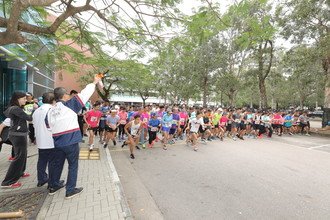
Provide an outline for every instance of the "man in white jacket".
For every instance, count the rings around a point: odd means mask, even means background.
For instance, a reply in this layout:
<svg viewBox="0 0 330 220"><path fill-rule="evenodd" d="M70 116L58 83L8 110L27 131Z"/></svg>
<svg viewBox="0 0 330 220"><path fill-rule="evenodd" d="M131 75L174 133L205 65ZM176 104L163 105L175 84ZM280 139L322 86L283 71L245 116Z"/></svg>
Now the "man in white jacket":
<svg viewBox="0 0 330 220"><path fill-rule="evenodd" d="M32 115L33 119L36 141L38 149L39 156L37 166L37 176L38 182L37 186L40 187L47 183L48 183L49 179L53 176L51 172L48 172L49 175L47 175L46 170L48 164L48 171L52 171L51 167L55 159L54 146L54 142L51 131L46 127L45 120L47 114L50 109L55 103L55 98L53 92L48 92L43 94L42 99L43 105L36 109ZM64 187L63 182L60 182L55 185ZM54 188L55 186L49 185L48 188Z"/></svg>
<svg viewBox="0 0 330 220"><path fill-rule="evenodd" d="M101 81L101 77L95 76L93 83L87 85L82 91L72 98L63 87L54 88L54 93L56 104L49 111L47 115L46 122L52 133L56 154L57 161L52 168L54 172L54 177L50 181L50 185L56 185L59 181L65 160L66 158L68 162L69 168L66 185L66 198L68 199L80 194L83 190L83 188L76 188L78 170L79 148L79 143L81 142L82 138L77 118L77 113L81 110L92 95L94 93L96 84ZM62 187L58 186L49 189L50 194L52 195Z"/></svg>

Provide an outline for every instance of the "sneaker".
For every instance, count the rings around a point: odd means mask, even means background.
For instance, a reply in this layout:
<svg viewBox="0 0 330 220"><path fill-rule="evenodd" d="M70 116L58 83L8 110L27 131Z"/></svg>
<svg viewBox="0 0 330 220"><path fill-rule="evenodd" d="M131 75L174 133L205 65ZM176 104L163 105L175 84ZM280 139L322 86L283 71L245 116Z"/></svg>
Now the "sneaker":
<svg viewBox="0 0 330 220"><path fill-rule="evenodd" d="M6 189L12 188L11 189L22 187L21 186L23 185L19 182L16 182L16 183L5 186L2 185L1 188Z"/></svg>
<svg viewBox="0 0 330 220"><path fill-rule="evenodd" d="M141 150L141 148L140 147L136 145L136 149Z"/></svg>
<svg viewBox="0 0 330 220"><path fill-rule="evenodd" d="M307 136L312 136L308 133L304 134Z"/></svg>
<svg viewBox="0 0 330 220"><path fill-rule="evenodd" d="M145 149L146 147L146 145L144 144L142 144L142 148Z"/></svg>
<svg viewBox="0 0 330 220"><path fill-rule="evenodd" d="M123 142L123 144L121 146L122 149L126 144L126 142Z"/></svg>
<svg viewBox="0 0 330 220"><path fill-rule="evenodd" d="M135 158L134 154L130 154L130 158L132 159L136 159Z"/></svg>
<svg viewBox="0 0 330 220"><path fill-rule="evenodd" d="M290 133L288 134L292 136L294 134L292 132L288 132Z"/></svg>
<svg viewBox="0 0 330 220"><path fill-rule="evenodd" d="M237 139L236 135L234 138L233 136L233 140L236 141Z"/></svg>
<svg viewBox="0 0 330 220"><path fill-rule="evenodd" d="M76 188L72 191L74 192L66 193L65 199L69 199L74 197L82 193L83 192L83 188L81 186L80 188Z"/></svg>
<svg viewBox="0 0 330 220"><path fill-rule="evenodd" d="M47 183L48 183L48 178L47 180L41 183L39 183L38 182L37 187L41 187Z"/></svg>
<svg viewBox="0 0 330 220"><path fill-rule="evenodd" d="M220 140L223 141L223 137L220 137Z"/></svg>
<svg viewBox="0 0 330 220"><path fill-rule="evenodd" d="M89 148L89 151L92 151L94 147L94 144L91 144Z"/></svg>
<svg viewBox="0 0 330 220"><path fill-rule="evenodd" d="M163 147L163 150L167 150L167 146L165 144Z"/></svg>
<svg viewBox="0 0 330 220"><path fill-rule="evenodd" d="M108 144L104 144L103 147L103 148L107 148Z"/></svg>
<svg viewBox="0 0 330 220"><path fill-rule="evenodd" d="M198 148L196 147L195 146L194 151L198 151Z"/></svg>
<svg viewBox="0 0 330 220"><path fill-rule="evenodd" d="M113 145L116 146L116 140L113 140Z"/></svg>
<svg viewBox="0 0 330 220"><path fill-rule="evenodd" d="M22 173L24 174L20 177L25 178L30 176L30 174L28 173Z"/></svg>
<svg viewBox="0 0 330 220"><path fill-rule="evenodd" d="M53 195L65 186L64 184L62 185L61 185L57 187L53 188L49 188L49 193L47 194L52 195Z"/></svg>
<svg viewBox="0 0 330 220"><path fill-rule="evenodd" d="M8 160L9 161L11 162L12 161L16 158L13 157L9 157Z"/></svg>

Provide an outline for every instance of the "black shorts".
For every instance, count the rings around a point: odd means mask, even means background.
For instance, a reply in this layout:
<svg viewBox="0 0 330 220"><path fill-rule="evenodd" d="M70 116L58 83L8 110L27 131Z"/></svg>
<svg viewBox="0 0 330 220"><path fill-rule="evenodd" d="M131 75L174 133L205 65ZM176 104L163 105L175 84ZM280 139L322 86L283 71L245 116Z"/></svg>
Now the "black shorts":
<svg viewBox="0 0 330 220"><path fill-rule="evenodd" d="M241 124L240 122L239 127L241 130L245 130L246 128L246 124L242 123Z"/></svg>
<svg viewBox="0 0 330 220"><path fill-rule="evenodd" d="M118 129L116 128L117 129L113 129L108 126L106 126L105 129L107 132L117 132Z"/></svg>
<svg viewBox="0 0 330 220"><path fill-rule="evenodd" d="M207 130L205 128L204 130L202 126L200 126L199 129L199 133L203 133L202 134Z"/></svg>
<svg viewBox="0 0 330 220"><path fill-rule="evenodd" d="M95 134L98 130L98 127L90 127L86 130L92 130Z"/></svg>
<svg viewBox="0 0 330 220"><path fill-rule="evenodd" d="M227 131L231 131L232 125L233 124L227 124L226 129Z"/></svg>
<svg viewBox="0 0 330 220"><path fill-rule="evenodd" d="M180 125L181 130L182 129L185 129L187 127L184 125Z"/></svg>
<svg viewBox="0 0 330 220"><path fill-rule="evenodd" d="M214 125L214 128L219 128L219 124L215 124L217 125Z"/></svg>
<svg viewBox="0 0 330 220"><path fill-rule="evenodd" d="M171 128L169 132L170 135L176 134L175 133L177 129L175 128Z"/></svg>
<svg viewBox="0 0 330 220"><path fill-rule="evenodd" d="M253 128L254 130L258 130L259 128L259 124L253 124Z"/></svg>

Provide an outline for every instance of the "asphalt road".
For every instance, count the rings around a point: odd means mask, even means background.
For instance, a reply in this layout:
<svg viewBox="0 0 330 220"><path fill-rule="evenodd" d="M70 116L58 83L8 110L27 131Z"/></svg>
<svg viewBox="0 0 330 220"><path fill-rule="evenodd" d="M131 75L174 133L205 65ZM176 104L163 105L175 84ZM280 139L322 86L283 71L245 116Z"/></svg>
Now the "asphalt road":
<svg viewBox="0 0 330 220"><path fill-rule="evenodd" d="M248 139L244 141L227 139L223 142L218 140L210 142L206 145L200 144L199 152L195 152L181 142L172 146L166 151L159 147L137 151L135 160L129 159L129 153L127 149L111 148L111 154L125 192L128 203L135 219L238 219L330 219L330 138L311 137L296 135L259 139Z"/></svg>

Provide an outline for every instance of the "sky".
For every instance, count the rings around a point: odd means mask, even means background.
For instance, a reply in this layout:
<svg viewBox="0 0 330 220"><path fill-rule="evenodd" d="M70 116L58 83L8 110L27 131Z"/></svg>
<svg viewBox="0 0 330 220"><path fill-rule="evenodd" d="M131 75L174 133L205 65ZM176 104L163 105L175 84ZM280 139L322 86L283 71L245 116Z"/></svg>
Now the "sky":
<svg viewBox="0 0 330 220"><path fill-rule="evenodd" d="M85 21L89 20L89 25L92 30L104 33L106 35L108 34L110 39L113 39L115 36L115 34L110 33L106 30L111 30L111 28L108 24L106 29L105 22L95 15L91 18L93 12L85 12L80 15ZM193 15L197 11L200 6L207 6L207 3L205 2L202 3L200 0L183 0L178 6L181 12L187 15ZM103 50L107 52L109 55L119 59L126 59L128 58L126 53L117 51L116 48L107 45L103 45ZM220 4L220 11L222 14L225 13L231 3L235 2L232 0L208 0L211 2L216 2ZM127 11L130 16L135 15L134 11L122 0L116 0L115 2L119 4L123 9ZM92 0L93 4L99 9L105 8L105 3L110 3L112 0ZM146 63L153 57L157 55L153 53L147 50L147 55L144 59L139 59L140 62ZM165 33L179 32L180 28L176 27L169 29ZM150 25L152 22L153 17L144 16L145 21ZM286 46L288 43L282 40L283 41L276 42L277 46ZM76 1L75 6L79 5L80 3L82 6L85 1ZM148 8L142 8L143 11L148 13L148 9L151 14L152 13ZM138 46L131 46L135 49L139 49ZM127 17L128 18L126 14L120 14ZM146 52L147 49L143 48Z"/></svg>
<svg viewBox="0 0 330 220"><path fill-rule="evenodd" d="M92 30L95 31L102 32L107 36L107 30L106 30L104 21L94 15L91 19L92 12L85 12L80 15L85 21L89 20L89 24ZM207 3L203 3L199 0L183 0L178 6L181 12L187 15L192 15L196 11L197 11L199 7L203 5L207 6ZM106 45L102 47L109 55L121 59L126 59L128 55L122 52L120 53L114 48ZM101 9L105 7L105 3L110 3L110 0L93 0L92 2L96 8ZM126 3L122 0L116 0L115 2L121 6L131 15L135 14ZM233 2L229 0L222 0L216 2L220 2L220 6L221 14L225 12L230 2ZM155 54L148 52L146 57L139 61L145 63L151 58L155 56ZM148 24L152 24L152 17L145 16L144 18ZM178 33L180 29L175 27L172 29L167 31L166 33L170 33L173 31ZM83 5L86 1L76 1L75 6ZM214 0L210 0L210 2L215 2ZM149 9L142 9L146 11ZM110 26L108 30L112 28ZM125 7L125 5L128 6L129 7Z"/></svg>

